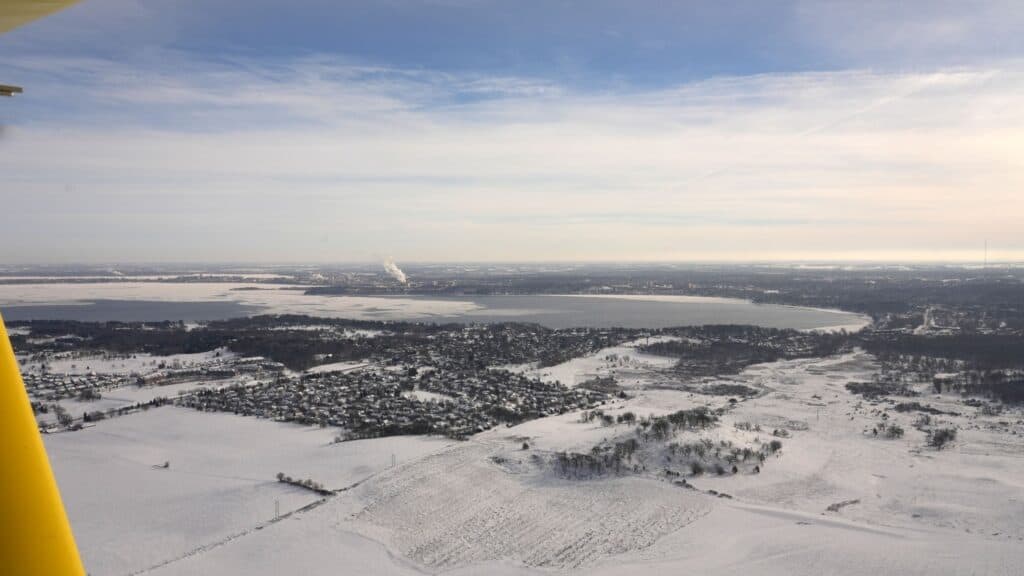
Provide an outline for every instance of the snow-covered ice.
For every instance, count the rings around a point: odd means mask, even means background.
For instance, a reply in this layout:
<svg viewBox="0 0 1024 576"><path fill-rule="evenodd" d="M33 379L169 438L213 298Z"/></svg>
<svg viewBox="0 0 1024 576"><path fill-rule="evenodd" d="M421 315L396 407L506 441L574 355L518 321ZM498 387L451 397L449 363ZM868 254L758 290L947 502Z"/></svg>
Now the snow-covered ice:
<svg viewBox="0 0 1024 576"><path fill-rule="evenodd" d="M105 283L53 283L0 285L0 307L62 304L69 305L84 305L94 300L131 300L173 302L198 302L209 301L234 302L259 308L263 314L303 314L312 316L383 320L396 319L427 319L431 317L461 315L482 307L466 300L393 297L305 295L306 286L286 286L243 283L217 283L109 282Z"/></svg>

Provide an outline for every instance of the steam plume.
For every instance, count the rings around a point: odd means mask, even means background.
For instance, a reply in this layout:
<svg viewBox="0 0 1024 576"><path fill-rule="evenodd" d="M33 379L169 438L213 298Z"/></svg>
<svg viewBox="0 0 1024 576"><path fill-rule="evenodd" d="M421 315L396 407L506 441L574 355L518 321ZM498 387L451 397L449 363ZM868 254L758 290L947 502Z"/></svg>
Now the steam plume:
<svg viewBox="0 0 1024 576"><path fill-rule="evenodd" d="M395 264L393 260L389 259L383 263L385 271L401 284L407 284L407 275Z"/></svg>

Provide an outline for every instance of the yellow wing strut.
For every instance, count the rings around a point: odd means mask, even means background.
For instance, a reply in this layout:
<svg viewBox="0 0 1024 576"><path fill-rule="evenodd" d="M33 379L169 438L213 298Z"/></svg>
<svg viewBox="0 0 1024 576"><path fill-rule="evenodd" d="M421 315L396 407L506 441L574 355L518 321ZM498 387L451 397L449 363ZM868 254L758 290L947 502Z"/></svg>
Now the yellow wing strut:
<svg viewBox="0 0 1024 576"><path fill-rule="evenodd" d="M85 574L73 536L36 422L3 321L0 316L0 434L4 447L0 454L0 573L12 576L81 576Z"/></svg>

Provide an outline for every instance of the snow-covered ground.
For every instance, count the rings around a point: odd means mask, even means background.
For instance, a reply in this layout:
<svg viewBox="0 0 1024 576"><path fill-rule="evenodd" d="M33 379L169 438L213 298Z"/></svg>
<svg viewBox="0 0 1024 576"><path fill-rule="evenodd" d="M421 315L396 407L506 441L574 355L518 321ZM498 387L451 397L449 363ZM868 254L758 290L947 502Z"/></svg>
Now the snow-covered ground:
<svg viewBox="0 0 1024 576"><path fill-rule="evenodd" d="M803 331L808 332L831 333L837 333L845 331L850 333L859 331L869 326L871 323L871 319L865 319L854 323L848 323L832 325L819 328L804 329Z"/></svg>
<svg viewBox="0 0 1024 576"><path fill-rule="evenodd" d="M122 408L130 408L138 404L144 404L159 398L172 400L183 394L202 388L214 389L235 384L250 384L256 381L247 376L237 378L180 382L175 384L142 386L128 385L108 390L100 390L101 398L97 400L81 400L74 398L66 398L55 402L75 418L82 418L84 414L99 411L105 412ZM52 409L46 413L36 413L38 423L47 425L56 424L58 418Z"/></svg>
<svg viewBox="0 0 1024 576"><path fill-rule="evenodd" d="M346 362L339 362L324 364L307 369L305 373L313 374L337 372L348 372L361 369L370 365L368 362L356 362L348 361Z"/></svg>
<svg viewBox="0 0 1024 576"><path fill-rule="evenodd" d="M455 401L455 398L444 394L428 391L416 389L403 392L403 396L410 398L416 399L423 402L428 402L435 401L433 402Z"/></svg>
<svg viewBox="0 0 1024 576"><path fill-rule="evenodd" d="M336 430L305 427L219 413L208 413L167 406L104 421L83 431L45 436L46 446L86 565L92 575L133 574L257 528L274 519L277 510L284 514L319 500L320 495L275 481L278 471L299 479L311 478L331 489L345 488L387 468L444 448L450 441L421 437L396 437L334 444ZM153 468L169 461L169 469Z"/></svg>
<svg viewBox="0 0 1024 576"><path fill-rule="evenodd" d="M50 374L83 375L91 373L102 374L145 374L158 371L164 368L173 369L192 368L220 363L238 356L224 348L210 351L190 354L177 354L162 356L156 356L146 353L140 353L129 355L78 355L60 354L48 356L45 362L21 360L21 369L26 372L40 372L45 364Z"/></svg>
<svg viewBox="0 0 1024 576"><path fill-rule="evenodd" d="M604 440L631 436L631 425L582 422L577 412L490 430L462 443L426 438L395 438L331 444L332 431L166 407L108 421L81 432L46 438L84 556L93 574L310 574L492 574L507 575L588 573L601 575L738 574L1020 574L1024 563L1024 419L1019 409L988 417L950 397L921 396L916 401L962 414L933 416L941 425L960 428L955 444L941 451L925 447L924 433L913 428L914 413L896 413L888 404L873 404L847 392L846 382L868 380L877 367L868 354L857 352L832 358L786 361L753 366L732 379L761 392L727 410L716 428L692 434L736 442L773 439L772 431L786 429L782 451L765 462L759 474L688 477L695 490L677 486L656 469L619 477L570 480L557 477L543 459L561 450L584 452ZM693 406L729 407L728 398L645 386L639 376L629 395L604 407L608 414L660 415ZM277 471L347 490L274 523L274 499L289 512L318 500L319 496L272 481ZM907 431L903 438L888 441L869 434L884 412ZM580 374L601 373L604 363L577 369ZM150 466L170 460L170 470L156 470ZM731 499L708 494L708 490L730 494Z"/></svg>
<svg viewBox="0 0 1024 576"><path fill-rule="evenodd" d="M676 359L644 353L638 350L638 346L667 338L647 338L606 348L589 355L573 359L551 367L540 368L533 364L506 365L498 367L550 382L559 382L565 386L574 387L589 380L600 377L615 377L620 386L629 387L649 382L651 370L671 367L676 364Z"/></svg>
<svg viewBox="0 0 1024 576"><path fill-rule="evenodd" d="M313 324L299 325L290 324L281 326L274 326L269 329L273 331L299 331L322 332L331 332L347 338L373 338L378 336L384 332L379 330L359 329L340 329L332 325L326 324Z"/></svg>
<svg viewBox="0 0 1024 576"><path fill-rule="evenodd" d="M481 443L470 443L392 470L359 487L353 495L361 507L351 523L355 530L385 543L408 558L435 570L510 558L532 567L585 568L608 556L652 545L661 537L700 518L710 510L712 503L703 497L665 483L627 477L588 482L557 480L543 474L517 474L492 461L496 447Z"/></svg>

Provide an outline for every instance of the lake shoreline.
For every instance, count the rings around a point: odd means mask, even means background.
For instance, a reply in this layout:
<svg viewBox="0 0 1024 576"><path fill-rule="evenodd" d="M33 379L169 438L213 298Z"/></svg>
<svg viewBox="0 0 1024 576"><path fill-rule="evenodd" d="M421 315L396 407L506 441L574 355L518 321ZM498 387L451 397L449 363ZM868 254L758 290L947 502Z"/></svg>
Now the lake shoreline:
<svg viewBox="0 0 1024 576"><path fill-rule="evenodd" d="M553 329L585 327L651 329L710 324L754 325L763 327L821 331L858 330L870 324L868 316L845 311L776 304L763 304L741 299L684 295L635 295L569 294L444 296L422 295L305 295L284 287L268 290L238 290L250 285L242 283L193 284L64 284L0 285L0 309L8 321L31 320L122 321L172 321L203 322L265 314L291 314L363 320L431 322L436 323L485 323L508 322L537 323Z"/></svg>

